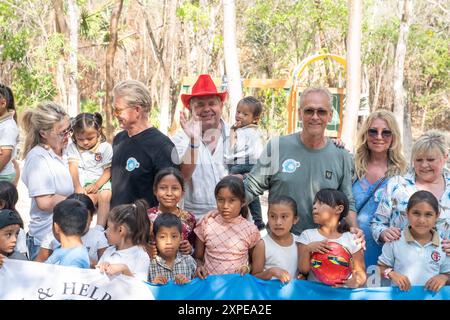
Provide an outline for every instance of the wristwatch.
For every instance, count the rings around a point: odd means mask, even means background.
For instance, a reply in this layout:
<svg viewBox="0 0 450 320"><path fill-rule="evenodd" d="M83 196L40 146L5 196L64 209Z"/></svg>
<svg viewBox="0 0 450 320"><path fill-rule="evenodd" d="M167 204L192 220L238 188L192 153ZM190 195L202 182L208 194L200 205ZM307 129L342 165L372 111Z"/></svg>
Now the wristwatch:
<svg viewBox="0 0 450 320"><path fill-rule="evenodd" d="M384 278L389 279L390 279L389 275L393 270L393 268L387 268L386 270L385 268L384 274Z"/></svg>

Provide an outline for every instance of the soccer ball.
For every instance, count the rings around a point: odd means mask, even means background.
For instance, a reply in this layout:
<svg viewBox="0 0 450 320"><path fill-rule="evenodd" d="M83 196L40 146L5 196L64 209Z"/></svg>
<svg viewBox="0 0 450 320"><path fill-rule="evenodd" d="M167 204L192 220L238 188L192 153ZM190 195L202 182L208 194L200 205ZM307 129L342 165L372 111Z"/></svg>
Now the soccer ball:
<svg viewBox="0 0 450 320"><path fill-rule="evenodd" d="M316 252L311 255L311 270L316 278L320 281L328 285L333 285L349 278L352 272L352 255L345 247L338 243L330 241L328 243L332 250L325 254Z"/></svg>

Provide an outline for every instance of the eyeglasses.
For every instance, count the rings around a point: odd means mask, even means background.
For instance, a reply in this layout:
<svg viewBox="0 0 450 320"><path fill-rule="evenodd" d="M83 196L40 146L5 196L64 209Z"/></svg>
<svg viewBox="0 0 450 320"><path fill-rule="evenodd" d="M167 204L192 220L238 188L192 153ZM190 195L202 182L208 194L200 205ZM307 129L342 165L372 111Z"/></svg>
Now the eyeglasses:
<svg viewBox="0 0 450 320"><path fill-rule="evenodd" d="M369 128L367 132L368 134L371 138L375 138L379 136L379 132L377 129L373 128ZM392 132L391 130L383 129L381 132L381 134L382 138L387 139L392 137Z"/></svg>
<svg viewBox="0 0 450 320"><path fill-rule="evenodd" d="M65 130L60 133L56 133L56 134L61 140L63 139L70 134L72 130L71 126L69 126L69 127L65 129Z"/></svg>
<svg viewBox="0 0 450 320"><path fill-rule="evenodd" d="M316 109L312 108L306 108L302 110L305 116L312 117L316 112L319 117L324 117L328 115L329 111L329 110L321 108Z"/></svg>
<svg viewBox="0 0 450 320"><path fill-rule="evenodd" d="M129 108L134 108L137 106L133 105L132 106L128 106L124 108L122 108L120 109L113 106L112 108L112 112L114 116L118 117L123 111Z"/></svg>

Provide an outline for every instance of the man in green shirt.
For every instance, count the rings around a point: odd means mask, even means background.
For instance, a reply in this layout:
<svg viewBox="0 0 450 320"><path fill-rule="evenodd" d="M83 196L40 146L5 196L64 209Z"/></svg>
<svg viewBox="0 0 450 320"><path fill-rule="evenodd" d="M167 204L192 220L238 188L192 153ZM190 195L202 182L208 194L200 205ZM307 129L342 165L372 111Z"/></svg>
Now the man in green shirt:
<svg viewBox="0 0 450 320"><path fill-rule="evenodd" d="M313 222L312 215L313 199L319 190L325 188L331 188L339 190L345 193L349 199L350 211L347 220L351 227L357 227L355 203L352 193L352 157L345 149L336 147L332 141L325 136L325 128L332 118L331 95L327 88L307 88L300 97L299 117L302 121L303 129L300 133L296 133L271 139L266 146L258 161L251 172L246 176L245 183L247 203L251 202L255 197L261 195L265 190L269 190L269 201L276 196L283 195L289 196L296 200L300 220L290 230L298 236L303 230L318 227ZM362 238L358 228L352 228L351 231L358 234L358 238Z"/></svg>

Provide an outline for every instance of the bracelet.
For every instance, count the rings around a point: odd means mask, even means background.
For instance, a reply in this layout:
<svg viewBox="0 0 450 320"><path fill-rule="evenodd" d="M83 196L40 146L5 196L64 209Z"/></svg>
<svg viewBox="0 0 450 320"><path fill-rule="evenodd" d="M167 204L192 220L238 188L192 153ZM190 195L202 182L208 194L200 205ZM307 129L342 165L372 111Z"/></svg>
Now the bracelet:
<svg viewBox="0 0 450 320"><path fill-rule="evenodd" d="M248 271L246 272L249 273L250 273L251 269L249 265L250 264L243 264L245 265L241 265L239 268L240 271L242 267L246 267Z"/></svg>
<svg viewBox="0 0 450 320"><path fill-rule="evenodd" d="M200 144L196 145L192 144L190 144L190 148L195 149L196 149L200 147Z"/></svg>

